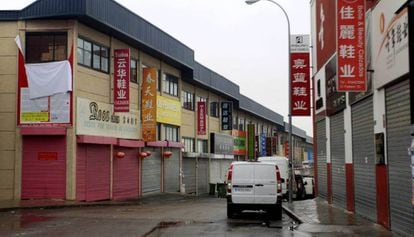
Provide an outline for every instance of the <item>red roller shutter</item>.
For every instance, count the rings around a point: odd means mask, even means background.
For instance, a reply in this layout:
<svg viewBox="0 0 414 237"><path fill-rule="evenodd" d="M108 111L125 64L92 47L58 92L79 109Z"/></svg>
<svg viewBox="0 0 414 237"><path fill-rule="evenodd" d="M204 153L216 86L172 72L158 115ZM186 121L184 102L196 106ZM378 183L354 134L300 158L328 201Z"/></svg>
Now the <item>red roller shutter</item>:
<svg viewBox="0 0 414 237"><path fill-rule="evenodd" d="M22 172L22 190L21 199L47 199L51 198L64 199L66 192L66 136L23 136L23 149Z"/></svg>
<svg viewBox="0 0 414 237"><path fill-rule="evenodd" d="M114 152L124 152L126 157L119 158L114 157L113 166L113 199L115 200L133 198L138 198L139 176L139 158L136 157L137 152L137 148L126 148L116 147Z"/></svg>

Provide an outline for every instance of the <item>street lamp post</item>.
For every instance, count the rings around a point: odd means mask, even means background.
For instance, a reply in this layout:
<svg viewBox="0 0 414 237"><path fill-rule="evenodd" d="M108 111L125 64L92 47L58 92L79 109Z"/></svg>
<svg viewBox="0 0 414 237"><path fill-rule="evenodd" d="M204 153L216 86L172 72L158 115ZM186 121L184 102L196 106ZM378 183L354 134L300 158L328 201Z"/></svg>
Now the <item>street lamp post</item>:
<svg viewBox="0 0 414 237"><path fill-rule="evenodd" d="M288 95L289 97L288 101L289 111L288 117L289 123L289 156L289 167L290 165L289 174L289 183L288 187L289 197L289 203L293 202L292 201L293 181L294 174L293 167L293 158L292 153L293 155L292 146L292 112L291 101L292 97L291 92L291 87L290 83L291 77L291 64L290 33L290 21L288 16L286 12L282 6L276 2L272 0L266 0L278 6L283 12L286 18L288 27L288 71L289 69L288 78ZM245 0L246 3L250 5L260 1L262 0Z"/></svg>

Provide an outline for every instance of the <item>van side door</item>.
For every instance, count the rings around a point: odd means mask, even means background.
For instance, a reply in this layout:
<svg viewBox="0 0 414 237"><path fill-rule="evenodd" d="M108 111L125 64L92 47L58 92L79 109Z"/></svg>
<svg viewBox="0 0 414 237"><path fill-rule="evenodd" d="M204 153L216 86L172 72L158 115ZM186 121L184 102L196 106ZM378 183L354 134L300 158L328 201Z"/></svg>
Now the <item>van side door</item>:
<svg viewBox="0 0 414 237"><path fill-rule="evenodd" d="M255 180L254 189L255 203L260 204L275 204L277 201L277 189L276 170L274 165L255 165Z"/></svg>

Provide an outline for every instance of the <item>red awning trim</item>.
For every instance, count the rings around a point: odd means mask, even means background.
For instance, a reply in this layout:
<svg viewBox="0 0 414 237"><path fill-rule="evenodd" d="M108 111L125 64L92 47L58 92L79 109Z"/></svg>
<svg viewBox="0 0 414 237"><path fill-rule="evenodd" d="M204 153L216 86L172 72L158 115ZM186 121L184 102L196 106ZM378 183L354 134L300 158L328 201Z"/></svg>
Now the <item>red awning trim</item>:
<svg viewBox="0 0 414 237"><path fill-rule="evenodd" d="M140 140L134 140L122 139L118 139L117 144L117 146L126 147L132 147L134 148L145 147L145 142Z"/></svg>
<svg viewBox="0 0 414 237"><path fill-rule="evenodd" d="M66 135L66 127L21 127L20 130L20 134L23 135Z"/></svg>
<svg viewBox="0 0 414 237"><path fill-rule="evenodd" d="M168 147L177 148L184 148L184 144L180 142L178 142L168 141Z"/></svg>
<svg viewBox="0 0 414 237"><path fill-rule="evenodd" d="M146 142L146 146L149 147L167 147L168 143L167 141L154 141L152 142Z"/></svg>
<svg viewBox="0 0 414 237"><path fill-rule="evenodd" d="M77 143L97 144L100 144L117 145L117 138L107 137L96 136L84 135L78 135L77 138Z"/></svg>

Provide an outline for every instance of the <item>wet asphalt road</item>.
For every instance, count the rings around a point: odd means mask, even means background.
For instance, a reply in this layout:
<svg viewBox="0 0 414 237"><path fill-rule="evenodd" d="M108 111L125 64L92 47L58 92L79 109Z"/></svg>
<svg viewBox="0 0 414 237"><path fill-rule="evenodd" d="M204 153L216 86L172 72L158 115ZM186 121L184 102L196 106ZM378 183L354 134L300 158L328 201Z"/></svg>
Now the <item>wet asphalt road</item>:
<svg viewBox="0 0 414 237"><path fill-rule="evenodd" d="M103 237L108 236L129 236L148 237L163 236L167 237L206 236L238 236L242 237L246 236L333 236L337 237L348 236L390 236L381 232L376 231L377 228L368 223L348 225L319 224L315 223L299 225L285 213L281 221L269 221L264 213L244 213L234 219L226 219L226 200L213 197L183 197L176 195L171 198L167 196L145 198L141 204L137 202L122 206L115 205L86 207L76 207L52 209L34 209L4 212L0 212L0 236L56 236L60 237L73 236Z"/></svg>
<svg viewBox="0 0 414 237"><path fill-rule="evenodd" d="M293 228L292 220L286 214L281 221L269 221L264 213L244 213L236 218L228 220L226 216L226 200L209 197L202 198L187 198L180 200L174 200L166 201L158 200L140 205L116 206L77 207L54 209L37 209L13 211L0 213L0 236L90 236L144 236L148 237L157 236L234 236L283 236L292 234L289 228Z"/></svg>

